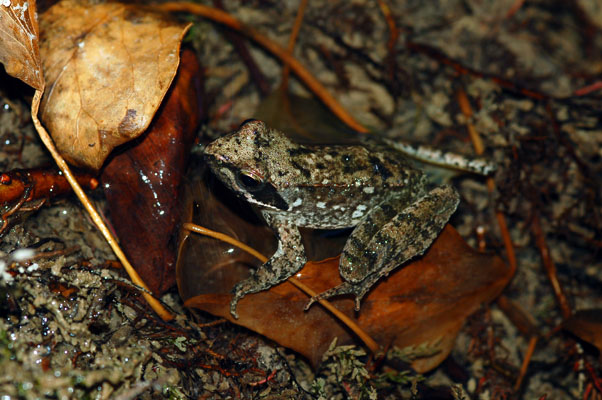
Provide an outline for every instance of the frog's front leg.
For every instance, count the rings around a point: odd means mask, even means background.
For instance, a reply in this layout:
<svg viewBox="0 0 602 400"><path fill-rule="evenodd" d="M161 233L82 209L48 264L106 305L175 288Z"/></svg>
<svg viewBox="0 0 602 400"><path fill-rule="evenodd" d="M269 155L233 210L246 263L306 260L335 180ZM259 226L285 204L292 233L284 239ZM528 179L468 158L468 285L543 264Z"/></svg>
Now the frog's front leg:
<svg viewBox="0 0 602 400"><path fill-rule="evenodd" d="M237 319L236 307L239 300L246 295L268 289L284 281L293 275L305 265L306 261L306 256L300 232L298 228L290 223L272 215L264 214L266 221L275 231L278 242L278 248L268 261L256 269L250 277L238 283L233 289L233 297L231 301L230 308L231 314Z"/></svg>
<svg viewBox="0 0 602 400"><path fill-rule="evenodd" d="M425 252L436 238L457 207L459 200L457 192L450 186L441 186L434 189L404 208L401 203L382 204L373 209L359 225L354 229L343 250L340 262L340 273L345 282L312 298L306 306L306 310L317 300L343 294L354 294L356 302L356 310L359 310L360 300L381 277L386 276L395 268L410 259ZM393 209L401 207L400 211L376 230L374 221L381 222L387 215L391 215Z"/></svg>

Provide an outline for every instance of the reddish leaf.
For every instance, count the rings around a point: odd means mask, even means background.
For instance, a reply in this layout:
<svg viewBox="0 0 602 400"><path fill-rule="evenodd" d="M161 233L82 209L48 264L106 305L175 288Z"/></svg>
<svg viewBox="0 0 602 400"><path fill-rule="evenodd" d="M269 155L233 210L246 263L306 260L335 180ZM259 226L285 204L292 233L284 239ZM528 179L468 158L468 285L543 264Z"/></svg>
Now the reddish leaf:
<svg viewBox="0 0 602 400"><path fill-rule="evenodd" d="M41 117L62 155L73 164L98 170L113 148L142 134L148 127L175 75L179 60L180 43L189 26L170 19L166 15L155 13L142 6L69 0L63 0L52 7L41 16L40 25L41 37L40 48L47 84L47 89L41 104Z"/></svg>
<svg viewBox="0 0 602 400"><path fill-rule="evenodd" d="M466 317L482 305L495 298L510 279L509 270L499 257L478 252L470 248L453 228L448 225L425 255L399 269L377 285L362 302L362 309L358 315L353 311L353 300L349 298L334 298L335 306L350 316L355 316L358 324L383 347L395 346L414 356L412 366L421 373L437 366L451 351L456 336ZM239 320L233 320L229 311L230 296L221 282L213 283L214 268L209 268L199 282L199 292L208 293L214 287L214 294L204 294L187 300L186 305L204 310L256 331L306 356L316 366L333 338L338 337L339 344L353 343L354 339L343 325L317 304L307 312L302 311L308 298L287 282L266 291L247 296L238 304ZM332 260L320 263L308 263L296 277L318 293L341 282L338 270L338 261ZM237 281L245 276L231 276L235 269L229 269L230 281Z"/></svg>
<svg viewBox="0 0 602 400"><path fill-rule="evenodd" d="M155 292L162 293L175 284L175 258L178 226L181 208L180 187L187 165L188 154L202 116L201 101L201 82L200 67L193 52L184 50L181 56L182 61L175 81L156 117L147 132L139 139L117 150L103 170L101 177L109 205L112 223L120 238L122 247L146 284Z"/></svg>
<svg viewBox="0 0 602 400"><path fill-rule="evenodd" d="M38 90L42 90L44 86L44 78L41 65L39 47L38 26L36 16L36 2L25 0L2 0L0 4L0 62L4 64L7 73L23 81Z"/></svg>

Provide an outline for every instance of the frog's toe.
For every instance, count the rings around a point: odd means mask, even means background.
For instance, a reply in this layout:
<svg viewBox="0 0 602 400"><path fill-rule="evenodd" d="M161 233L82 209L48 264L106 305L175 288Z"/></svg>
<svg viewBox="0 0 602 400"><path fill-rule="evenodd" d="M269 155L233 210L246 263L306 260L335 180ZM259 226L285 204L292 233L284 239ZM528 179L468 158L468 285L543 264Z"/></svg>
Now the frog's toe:
<svg viewBox="0 0 602 400"><path fill-rule="evenodd" d="M235 298L231 301L230 306L230 312L234 319L238 319L239 317L236 311L238 301L239 300Z"/></svg>
<svg viewBox="0 0 602 400"><path fill-rule="evenodd" d="M355 296L355 310L358 311L360 310L360 302L364 294L351 284L347 282L345 282L337 286L310 298L304 309L306 311L317 301L324 299L328 299L340 295L351 294Z"/></svg>
<svg viewBox="0 0 602 400"><path fill-rule="evenodd" d="M239 317L236 311L238 302L243 296L237 293L234 293L232 299L230 303L230 312L234 319L238 319Z"/></svg>
<svg viewBox="0 0 602 400"><path fill-rule="evenodd" d="M327 299L335 295L329 293L333 290L331 289L314 296L312 296L306 305L305 304L304 311L310 310L308 309L316 302L318 302L323 299Z"/></svg>
<svg viewBox="0 0 602 400"><path fill-rule="evenodd" d="M304 311L308 311L309 309L315 302L320 300L319 294L318 296L314 296L310 298L310 299L307 303L304 308Z"/></svg>

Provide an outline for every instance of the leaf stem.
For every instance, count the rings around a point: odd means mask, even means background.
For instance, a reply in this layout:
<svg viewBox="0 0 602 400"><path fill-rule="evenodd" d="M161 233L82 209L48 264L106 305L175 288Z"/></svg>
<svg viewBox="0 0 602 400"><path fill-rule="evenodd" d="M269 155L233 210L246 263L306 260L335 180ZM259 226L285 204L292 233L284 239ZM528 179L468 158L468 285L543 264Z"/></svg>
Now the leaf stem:
<svg viewBox="0 0 602 400"><path fill-rule="evenodd" d="M37 117L43 90L36 90L33 100L31 113L34 125L42 141L51 154L56 163L71 186L74 192L98 228L113 251L124 267L133 283L145 289L142 294L153 310L165 321L169 321L174 318L169 311L167 311L159 301L149 293L149 289L130 263L118 244L117 240L112 234L91 202L77 181L64 158L60 155L53 142L50 136Z"/></svg>
<svg viewBox="0 0 602 400"><path fill-rule="evenodd" d="M459 88L456 94L458 103L463 114L466 118L466 126L476 154L480 156L484 153L485 147L479 134L471 120L473 113L466 92L461 88ZM513 244L507 226L504 214L500 211L496 211L495 213L505 246L506 253L510 267L510 273L512 277L515 273L517 268L517 262ZM488 190L492 195L495 191L495 183L493 177L488 177L486 182Z"/></svg>

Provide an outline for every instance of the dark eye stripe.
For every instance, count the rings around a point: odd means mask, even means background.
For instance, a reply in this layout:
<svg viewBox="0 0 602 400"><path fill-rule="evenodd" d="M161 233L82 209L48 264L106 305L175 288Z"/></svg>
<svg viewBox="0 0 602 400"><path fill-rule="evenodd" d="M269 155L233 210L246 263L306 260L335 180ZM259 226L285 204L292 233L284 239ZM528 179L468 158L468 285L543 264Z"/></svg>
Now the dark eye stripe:
<svg viewBox="0 0 602 400"><path fill-rule="evenodd" d="M260 189L253 191L249 191L249 194L260 203L267 204L277 208L284 211L288 210L289 207L285 200L281 197L276 189L272 185L268 184L264 184Z"/></svg>

